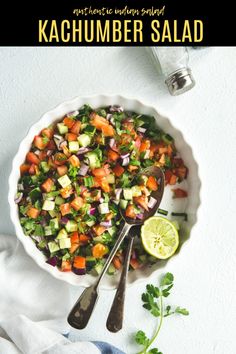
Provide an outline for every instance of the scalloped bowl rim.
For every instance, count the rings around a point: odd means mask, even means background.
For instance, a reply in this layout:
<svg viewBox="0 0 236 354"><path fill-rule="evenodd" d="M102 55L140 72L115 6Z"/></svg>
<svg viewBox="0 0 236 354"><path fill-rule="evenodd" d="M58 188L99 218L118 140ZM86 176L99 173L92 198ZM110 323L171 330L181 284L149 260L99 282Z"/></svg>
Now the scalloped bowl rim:
<svg viewBox="0 0 236 354"><path fill-rule="evenodd" d="M99 94L101 95L83 96L78 96L70 100L64 102L58 105L53 109L47 112L35 123L30 128L27 134L20 144L12 163L12 169L9 178L9 187L8 200L10 207L10 216L14 226L18 240L22 243L26 252L41 268L45 270L57 279L62 280L72 285L86 287L90 286L95 281L95 277L87 274L79 277L72 272L64 273L46 263L44 255L37 248L32 240L24 235L23 230L20 224L18 213L18 207L14 201L17 188L17 182L19 178L19 166L23 162L32 142L34 136L45 127L62 118L67 113L80 108L83 104L87 103L96 108L116 104L124 106L123 109L154 116L162 129L166 130L163 126L167 126L168 133L173 134L178 151L178 143L184 145L184 149L187 150L187 156L192 164L191 168L194 172L192 184L194 187L193 201L188 206L191 210L193 218L189 225L190 231L197 222L197 214L200 204L200 194L201 184L199 176L199 168L190 146L186 141L181 131L176 128L170 121L165 114L161 113L153 106L131 97L125 97L121 95L115 95ZM145 279L158 269L165 267L167 262L160 262L158 266L146 267L129 273L128 284L129 285L139 282ZM100 288L108 290L114 289L118 281L118 275L116 276L106 276ZM167 263L171 262L173 256Z"/></svg>

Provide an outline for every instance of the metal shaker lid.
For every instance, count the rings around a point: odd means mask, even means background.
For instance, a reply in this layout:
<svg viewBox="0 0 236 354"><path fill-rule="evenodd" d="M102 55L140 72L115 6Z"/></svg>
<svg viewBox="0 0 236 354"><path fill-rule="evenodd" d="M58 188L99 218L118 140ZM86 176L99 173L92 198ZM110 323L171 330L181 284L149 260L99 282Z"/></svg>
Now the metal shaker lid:
<svg viewBox="0 0 236 354"><path fill-rule="evenodd" d="M181 68L174 72L169 75L165 81L166 84L171 95L175 96L183 93L189 90L195 86L195 81L189 68Z"/></svg>

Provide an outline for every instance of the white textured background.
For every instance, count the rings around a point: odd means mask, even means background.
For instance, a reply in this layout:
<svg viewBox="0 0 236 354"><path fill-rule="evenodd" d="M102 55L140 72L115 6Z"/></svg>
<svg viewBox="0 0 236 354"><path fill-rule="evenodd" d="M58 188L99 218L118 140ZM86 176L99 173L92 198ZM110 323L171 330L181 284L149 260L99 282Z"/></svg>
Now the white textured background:
<svg viewBox="0 0 236 354"><path fill-rule="evenodd" d="M235 226L236 192L236 48L212 48L199 51L191 51L190 65L197 83L194 89L179 97L170 97L161 78L157 75L144 50L139 48L121 48L0 48L0 225L0 231L14 235L13 227L10 221L7 200L7 181L13 157L17 150L18 145L32 123L38 120L43 113L61 102L74 96L101 93L120 93L124 95L133 96L156 106L158 110L166 112L175 126L182 130L187 141L192 145L195 156L200 166L200 174L202 181L202 204L199 214L199 221L193 231L189 241L167 269L175 274L176 283L169 302L187 307L191 313L189 317L178 317L167 319L159 336L158 346L164 354L236 354L236 230ZM141 308L140 296L146 284L132 286L127 293L125 328L118 334L111 334L105 330L106 315L113 296L113 292L102 292L100 302L96 308L93 319L87 328L80 332L82 339L109 341L129 353L137 351L137 347L132 344L132 333L137 329L144 329L149 334L153 332L154 319ZM158 274L154 274L148 281L156 282Z"/></svg>

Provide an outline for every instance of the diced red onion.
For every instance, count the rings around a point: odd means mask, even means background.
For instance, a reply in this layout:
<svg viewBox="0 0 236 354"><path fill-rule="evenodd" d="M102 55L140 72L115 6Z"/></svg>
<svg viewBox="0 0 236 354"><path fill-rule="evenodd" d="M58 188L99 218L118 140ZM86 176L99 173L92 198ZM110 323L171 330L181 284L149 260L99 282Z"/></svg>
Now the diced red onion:
<svg viewBox="0 0 236 354"><path fill-rule="evenodd" d="M150 154L150 150L148 148L145 152L144 157L144 159L148 159Z"/></svg>
<svg viewBox="0 0 236 354"><path fill-rule="evenodd" d="M109 112L106 116L106 119L109 120L112 118L112 114L110 113Z"/></svg>
<svg viewBox="0 0 236 354"><path fill-rule="evenodd" d="M124 158L122 164L123 166L127 166L128 165L130 161L129 157L125 157L127 158Z"/></svg>
<svg viewBox="0 0 236 354"><path fill-rule="evenodd" d="M80 186L81 191L82 193L88 189L86 187L82 185L83 186Z"/></svg>
<svg viewBox="0 0 236 354"><path fill-rule="evenodd" d="M55 256L54 256L50 258L45 262L48 263L50 265L54 267L57 265L57 260L59 259Z"/></svg>
<svg viewBox="0 0 236 354"><path fill-rule="evenodd" d="M114 127L115 125L115 120L113 116L110 120L110 122Z"/></svg>
<svg viewBox="0 0 236 354"><path fill-rule="evenodd" d="M96 207L95 209L94 207L90 209L89 212L90 215L94 215L96 211Z"/></svg>
<svg viewBox="0 0 236 354"><path fill-rule="evenodd" d="M75 274L80 275L85 275L86 273L86 269L84 268L79 268L81 269L73 267L72 269Z"/></svg>
<svg viewBox="0 0 236 354"><path fill-rule="evenodd" d="M105 202L104 201L104 198L100 198L99 201L101 203Z"/></svg>
<svg viewBox="0 0 236 354"><path fill-rule="evenodd" d="M123 107L116 105L112 106L109 107L110 112L116 112L120 113L123 112Z"/></svg>
<svg viewBox="0 0 236 354"><path fill-rule="evenodd" d="M136 217L141 220L143 219L144 215L140 213L141 214L136 214Z"/></svg>
<svg viewBox="0 0 236 354"><path fill-rule="evenodd" d="M100 223L100 225L106 227L106 228L110 228L112 225L112 224L111 220L107 221L104 221Z"/></svg>
<svg viewBox="0 0 236 354"><path fill-rule="evenodd" d="M67 217L63 216L60 221L61 224L66 225L69 220Z"/></svg>
<svg viewBox="0 0 236 354"><path fill-rule="evenodd" d="M61 136L56 134L52 137L54 137L54 141L56 145L58 150L61 150L60 144L64 141L64 138Z"/></svg>
<svg viewBox="0 0 236 354"><path fill-rule="evenodd" d="M115 192L116 200L119 200L120 199L121 191L122 193L122 188L117 188L116 190L115 188Z"/></svg>
<svg viewBox="0 0 236 354"><path fill-rule="evenodd" d="M40 223L42 226L46 226L47 224L46 220L44 218L42 219L41 219Z"/></svg>
<svg viewBox="0 0 236 354"><path fill-rule="evenodd" d="M140 127L139 128L138 126L137 131L141 133L145 133L146 132L146 128Z"/></svg>
<svg viewBox="0 0 236 354"><path fill-rule="evenodd" d="M130 153L125 153L127 154L123 154L122 153L121 158L124 159L130 156Z"/></svg>
<svg viewBox="0 0 236 354"><path fill-rule="evenodd" d="M89 167L89 166L85 164L81 164L81 166L78 172L79 175L84 176L87 174Z"/></svg>
<svg viewBox="0 0 236 354"><path fill-rule="evenodd" d="M40 152L41 151L37 150L33 152L38 156L39 156Z"/></svg>
<svg viewBox="0 0 236 354"><path fill-rule="evenodd" d="M90 149L85 147L81 147L81 149L80 147L77 153L77 155L81 155L86 153L92 150Z"/></svg>
<svg viewBox="0 0 236 354"><path fill-rule="evenodd" d="M58 134L54 134L53 137L58 140L64 140L63 136L62 136Z"/></svg>
<svg viewBox="0 0 236 354"><path fill-rule="evenodd" d="M151 197L150 198L150 199L148 203L148 207L151 208L152 208L156 205L157 201L155 198Z"/></svg>
<svg viewBox="0 0 236 354"><path fill-rule="evenodd" d="M29 196L26 198L27 203L28 202L31 202L31 200Z"/></svg>
<svg viewBox="0 0 236 354"><path fill-rule="evenodd" d="M109 145L112 149L115 144L115 139L113 138L111 138L109 142Z"/></svg>
<svg viewBox="0 0 236 354"><path fill-rule="evenodd" d="M62 149L64 147L62 146L67 146L67 141L63 140L62 142L59 142L59 149Z"/></svg>
<svg viewBox="0 0 236 354"><path fill-rule="evenodd" d="M19 191L23 191L24 190L24 186L23 183L19 183L17 187Z"/></svg>
<svg viewBox="0 0 236 354"><path fill-rule="evenodd" d="M53 150L47 150L47 156L51 156L53 152Z"/></svg>
<svg viewBox="0 0 236 354"><path fill-rule="evenodd" d="M31 235L31 238L37 242L39 242L43 239L41 238L43 237L35 235Z"/></svg>
<svg viewBox="0 0 236 354"><path fill-rule="evenodd" d="M115 200L114 198L113 203L117 205L119 204L119 200Z"/></svg>
<svg viewBox="0 0 236 354"><path fill-rule="evenodd" d="M135 144L135 146L138 150L140 148L141 144L141 140L140 139L136 139Z"/></svg>
<svg viewBox="0 0 236 354"><path fill-rule="evenodd" d="M75 116L79 114L79 111L77 110L70 112L66 114L67 117L71 117Z"/></svg>

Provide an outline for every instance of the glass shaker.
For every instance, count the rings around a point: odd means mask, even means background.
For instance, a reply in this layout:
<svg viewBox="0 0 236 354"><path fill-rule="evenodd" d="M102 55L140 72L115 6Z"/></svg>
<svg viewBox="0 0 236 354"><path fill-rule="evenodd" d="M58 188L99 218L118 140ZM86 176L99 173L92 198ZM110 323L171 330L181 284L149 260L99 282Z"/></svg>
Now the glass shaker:
<svg viewBox="0 0 236 354"><path fill-rule="evenodd" d="M171 95L175 96L183 93L191 89L195 85L195 81L192 75L191 70L188 66L189 57L188 52L186 47L148 47L147 49L153 60L158 69L160 68L165 77L165 82Z"/></svg>

